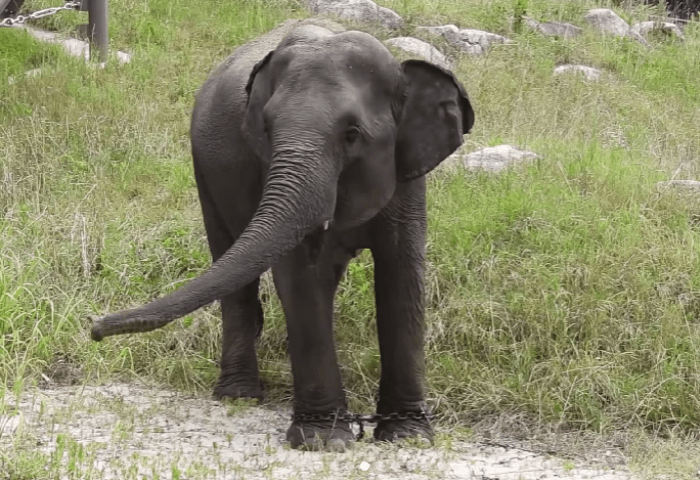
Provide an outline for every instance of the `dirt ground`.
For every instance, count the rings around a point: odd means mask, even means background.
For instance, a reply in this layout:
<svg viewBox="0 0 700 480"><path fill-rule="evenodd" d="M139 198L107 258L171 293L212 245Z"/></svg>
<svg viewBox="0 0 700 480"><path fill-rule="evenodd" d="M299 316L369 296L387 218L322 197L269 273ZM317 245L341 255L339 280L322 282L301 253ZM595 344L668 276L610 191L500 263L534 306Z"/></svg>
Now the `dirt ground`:
<svg viewBox="0 0 700 480"><path fill-rule="evenodd" d="M558 458L517 448L444 440L432 447L380 444L365 440L343 453L296 451L285 446L284 437L291 411L260 406L228 405L205 396L195 396L131 385L118 384L106 386L70 386L36 390L23 394L18 401L6 397L0 416L0 449L11 452L30 448L51 458L62 454L64 467L59 468L62 478L73 478L76 471L81 474L77 478L220 479L362 478L373 479L487 479L491 480L568 479L628 480L635 478L628 472L600 463ZM371 429L364 437L371 437Z"/></svg>

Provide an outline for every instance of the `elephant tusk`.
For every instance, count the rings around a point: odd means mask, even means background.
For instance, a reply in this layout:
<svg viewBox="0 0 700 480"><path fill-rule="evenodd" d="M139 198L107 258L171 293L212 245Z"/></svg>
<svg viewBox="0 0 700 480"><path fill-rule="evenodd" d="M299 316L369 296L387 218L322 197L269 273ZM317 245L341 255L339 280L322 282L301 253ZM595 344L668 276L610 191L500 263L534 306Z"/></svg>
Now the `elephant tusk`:
<svg viewBox="0 0 700 480"><path fill-rule="evenodd" d="M323 228L324 230L328 230L330 224L330 220L326 220L324 223Z"/></svg>

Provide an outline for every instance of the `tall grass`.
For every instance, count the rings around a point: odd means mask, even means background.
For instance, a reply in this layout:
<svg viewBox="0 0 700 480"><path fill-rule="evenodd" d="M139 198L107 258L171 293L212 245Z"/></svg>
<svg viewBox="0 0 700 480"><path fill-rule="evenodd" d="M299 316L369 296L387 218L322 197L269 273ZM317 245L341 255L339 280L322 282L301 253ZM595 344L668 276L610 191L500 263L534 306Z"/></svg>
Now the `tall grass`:
<svg viewBox="0 0 700 480"><path fill-rule="evenodd" d="M478 118L465 150L506 142L536 151L543 157L528 168L501 174L430 175L428 292L428 380L430 401L447 424L473 420L488 413L521 412L539 421L601 432L628 427L693 432L700 421L700 313L698 202L654 186L659 179L696 177L700 144L700 31L695 23L685 28L686 43L657 39L650 50L630 40L598 36L590 31L571 41L544 38L528 30L513 31L509 18L518 2L502 0L420 2L416 0L388 0L382 3L403 15L407 23L400 34L414 33L417 25L448 23L500 32L515 41L478 58L455 54L457 75L466 85ZM20 31L1 31L0 71L0 384L17 391L36 382L58 359L80 365L86 382L141 378L187 390L210 391L216 378L220 333L217 306L207 307L158 332L91 343L87 316L136 305L163 294L206 269L209 259L190 162L188 128L193 96L211 68L241 44L287 18L307 15L293 1L233 0L207 2L114 0L110 4L112 46L135 54L132 64L98 69L53 50L48 54ZM344 378L354 410L371 410L380 369L374 319L371 257L366 252L352 263L338 294L336 330ZM288 398L291 383L281 308L268 285L265 289L266 329L260 342L261 368L273 398ZM607 2L529 0L526 13L541 20L561 20L581 24L584 11ZM587 83L576 77L554 77L551 70L560 63L584 63L607 71L600 83ZM46 27L68 30L82 17L71 12L44 21ZM40 77L24 77L20 71L40 66L45 70ZM628 20L643 19L645 10L620 11ZM28 3L31 10L52 3L44 0Z"/></svg>

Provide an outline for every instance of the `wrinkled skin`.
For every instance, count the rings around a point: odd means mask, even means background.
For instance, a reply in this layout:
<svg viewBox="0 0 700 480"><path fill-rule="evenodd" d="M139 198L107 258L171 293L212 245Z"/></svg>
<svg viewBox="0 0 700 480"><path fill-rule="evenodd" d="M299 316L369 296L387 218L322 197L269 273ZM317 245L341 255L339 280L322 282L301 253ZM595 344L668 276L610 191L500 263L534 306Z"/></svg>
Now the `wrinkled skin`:
<svg viewBox="0 0 700 480"><path fill-rule="evenodd" d="M363 32L336 33L304 22L290 33L289 21L268 36L240 48L211 75L198 94L191 126L194 167L213 264L207 272L172 294L147 305L102 317L93 326L93 339L100 340L106 335L153 330L216 299L221 299L223 322L221 374L215 389L216 396L263 398L254 344L264 321L258 294L259 276L272 266L275 286L285 311L294 384L294 414L326 414L348 410L333 340L333 306L335 291L347 265L360 249L370 249L375 263L375 292L381 359L381 375L377 410L379 414L421 412L424 406L424 316L423 295L426 222L426 174L460 145L475 118L463 87L451 73L423 61L398 62L380 42ZM292 446L341 447L354 438L347 422L294 421L286 434ZM432 439L432 428L426 419L380 421L373 434L382 441L418 435Z"/></svg>

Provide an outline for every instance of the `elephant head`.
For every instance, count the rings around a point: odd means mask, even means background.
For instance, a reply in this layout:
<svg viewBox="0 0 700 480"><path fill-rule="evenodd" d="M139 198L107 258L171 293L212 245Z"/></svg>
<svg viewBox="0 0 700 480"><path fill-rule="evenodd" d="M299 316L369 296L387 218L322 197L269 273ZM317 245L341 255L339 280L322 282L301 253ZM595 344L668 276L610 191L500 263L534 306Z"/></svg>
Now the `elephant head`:
<svg viewBox="0 0 700 480"><path fill-rule="evenodd" d="M317 27L304 27L290 34L252 69L245 90L241 84L227 94L248 96L241 104L243 147L254 154L268 176L256 214L236 242L203 274L172 294L139 308L108 315L96 321L92 330L92 339L99 340L108 335L152 330L238 289L255 279L310 234L330 227L340 230L350 229L371 219L390 201L398 182L409 182L426 174L461 145L464 135L470 131L474 121L474 114L464 88L451 72L423 61L410 60L400 64L378 40L364 33L348 32L335 35Z"/></svg>

